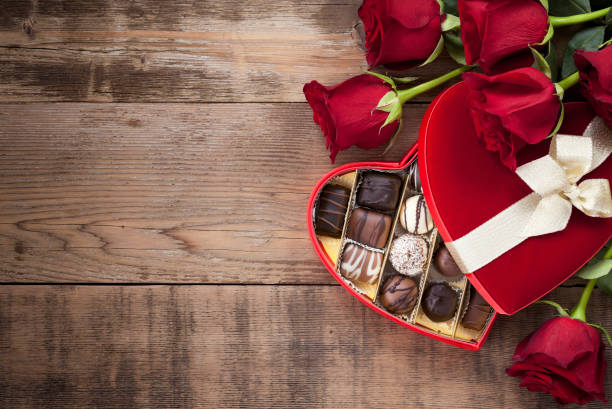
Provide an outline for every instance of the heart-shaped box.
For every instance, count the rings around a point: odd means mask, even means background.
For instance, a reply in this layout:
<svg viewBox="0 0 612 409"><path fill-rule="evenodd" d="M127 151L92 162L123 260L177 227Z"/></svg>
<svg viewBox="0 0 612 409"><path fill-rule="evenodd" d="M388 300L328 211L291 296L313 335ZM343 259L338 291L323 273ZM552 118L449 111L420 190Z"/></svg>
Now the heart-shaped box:
<svg viewBox="0 0 612 409"><path fill-rule="evenodd" d="M569 225L564 231L529 239L484 267L469 275L469 281L494 309L480 333L473 340L457 337L458 324L467 307L469 290L465 284L451 336L429 328L413 316L411 320L392 314L380 305L377 293L369 298L339 273L337 262L341 261L343 248L325 247L315 231L314 217L318 198L324 186L347 175L366 171L393 172L404 172L417 161L417 155L423 193L441 240L450 242L468 232L513 203L530 193L529 189L516 175L499 163L496 154L484 150L477 141L466 102L466 88L462 82L447 89L432 102L422 121L418 144L412 147L400 162L361 162L344 165L331 171L320 180L311 193L308 211L308 229L316 252L333 277L350 293L373 310L391 320L415 331L450 344L473 350L480 349L486 338L498 313L512 314L540 298L571 276L599 250L612 237L612 219L599 219L591 218L574 209ZM565 103L566 118L560 133L581 134L594 116L587 104L583 103ZM520 164L547 154L549 145L546 141L527 150L519 159ZM609 179L612 174L612 160L608 160L589 174L589 178L604 177ZM420 282L419 297L420 302L428 273L427 269ZM395 239L392 232L385 253L389 252L390 242ZM356 182L352 188L353 197L357 188ZM346 225L341 241L345 242ZM383 278L378 281L378 292Z"/></svg>

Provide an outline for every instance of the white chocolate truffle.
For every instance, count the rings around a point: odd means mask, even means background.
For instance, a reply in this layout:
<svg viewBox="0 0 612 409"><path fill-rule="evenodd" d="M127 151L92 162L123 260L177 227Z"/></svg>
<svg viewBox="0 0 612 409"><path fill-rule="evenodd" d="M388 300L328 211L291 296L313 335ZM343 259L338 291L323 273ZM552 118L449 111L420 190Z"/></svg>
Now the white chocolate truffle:
<svg viewBox="0 0 612 409"><path fill-rule="evenodd" d="M417 275L422 272L427 260L428 252L428 244L424 239L410 234L404 234L393 241L390 253L389 258L394 269L400 273L412 276Z"/></svg>
<svg viewBox="0 0 612 409"><path fill-rule="evenodd" d="M432 230L434 226L432 218L425 201L423 195L416 195L407 199L402 206L400 213L400 223L404 229L413 234L423 234Z"/></svg>
<svg viewBox="0 0 612 409"><path fill-rule="evenodd" d="M383 254L369 250L352 243L346 245L342 258L340 269L341 274L349 280L372 284L377 281L382 265Z"/></svg>

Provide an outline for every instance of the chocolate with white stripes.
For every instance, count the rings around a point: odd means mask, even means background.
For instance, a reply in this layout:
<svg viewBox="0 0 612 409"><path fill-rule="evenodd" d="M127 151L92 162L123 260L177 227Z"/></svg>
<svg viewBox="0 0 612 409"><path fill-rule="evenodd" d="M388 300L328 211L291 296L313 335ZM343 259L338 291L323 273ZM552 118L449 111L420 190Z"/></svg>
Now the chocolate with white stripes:
<svg viewBox="0 0 612 409"><path fill-rule="evenodd" d="M345 247L341 262L340 269L341 274L346 278L352 281L356 281L373 284L377 281L382 265L383 257L382 253L373 251L352 243L348 243Z"/></svg>

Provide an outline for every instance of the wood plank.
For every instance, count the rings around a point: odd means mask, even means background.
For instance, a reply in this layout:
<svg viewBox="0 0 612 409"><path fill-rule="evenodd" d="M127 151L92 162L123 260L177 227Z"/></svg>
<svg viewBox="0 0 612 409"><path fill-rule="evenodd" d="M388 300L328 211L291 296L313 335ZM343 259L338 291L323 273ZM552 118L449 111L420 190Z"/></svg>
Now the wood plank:
<svg viewBox="0 0 612 409"><path fill-rule="evenodd" d="M132 102L303 102L302 85L315 79L326 85L332 85L359 73L366 64L357 31L359 0L327 0L305 3L298 0L275 1L174 1L170 9L153 0L136 0L128 3L117 0L73 0L69 2L9 0L3 4L0 22L0 102L65 101ZM410 73L425 80L434 78L456 67L451 58L444 54L436 63ZM429 101L437 91L419 97L419 101Z"/></svg>
<svg viewBox="0 0 612 409"><path fill-rule="evenodd" d="M322 134L307 104L65 104L0 105L0 251L0 282L79 282L332 283L332 279L322 267L311 248L305 225L307 200L317 180L334 167L352 161L370 159L399 160L416 139L418 126L426 106L418 103L405 106L404 125L398 144L383 158L380 149L374 151L350 150L339 154L337 164L330 163Z"/></svg>
<svg viewBox="0 0 612 409"><path fill-rule="evenodd" d="M510 364L513 351L518 342L554 313L550 306L538 305L511 317L502 317L493 329L490 338L480 352L468 352L413 333L377 315L353 299L340 288L331 286L130 286L1 286L0 294L0 406L9 408L136 407L365 407L405 408L415 407L490 408L494 401L496 407L557 408L550 396L528 392L518 387L518 380L505 375L504 369ZM590 318L612 329L612 299L596 291L591 301ZM578 289L559 289L552 299L568 304L579 299ZM608 396L612 391L612 379L607 376L606 389ZM608 406L598 402L588 407L601 408ZM605 354L609 363L612 356L609 348Z"/></svg>

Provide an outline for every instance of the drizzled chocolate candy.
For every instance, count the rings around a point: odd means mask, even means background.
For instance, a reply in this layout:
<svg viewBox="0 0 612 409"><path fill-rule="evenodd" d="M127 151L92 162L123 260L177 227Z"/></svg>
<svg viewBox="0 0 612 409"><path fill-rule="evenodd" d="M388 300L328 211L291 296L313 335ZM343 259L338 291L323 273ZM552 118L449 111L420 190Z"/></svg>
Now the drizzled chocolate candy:
<svg viewBox="0 0 612 409"><path fill-rule="evenodd" d="M375 252L364 248L352 243L348 243L345 248L340 268L340 271L343 276L353 281L358 281L372 284L376 282L382 265L383 254L379 252Z"/></svg>
<svg viewBox="0 0 612 409"><path fill-rule="evenodd" d="M383 248L387 240L391 225L391 216L372 211L367 210L363 208L357 208L352 211L349 222L347 234L350 239L374 248Z"/></svg>
<svg viewBox="0 0 612 409"><path fill-rule="evenodd" d="M350 195L349 189L335 185L327 185L323 188L319 198L318 207L316 217L316 233L338 238L341 237Z"/></svg>
<svg viewBox="0 0 612 409"><path fill-rule="evenodd" d="M407 198L401 209L400 216L400 224L409 232L413 234L423 234L432 230L434 226L432 218L425 201L423 195L418 195Z"/></svg>
<svg viewBox="0 0 612 409"><path fill-rule="evenodd" d="M411 312L414 308L417 301L418 287L414 280L399 274L390 277L386 280L381 291L381 303L385 308L391 312L399 314L405 314Z"/></svg>

